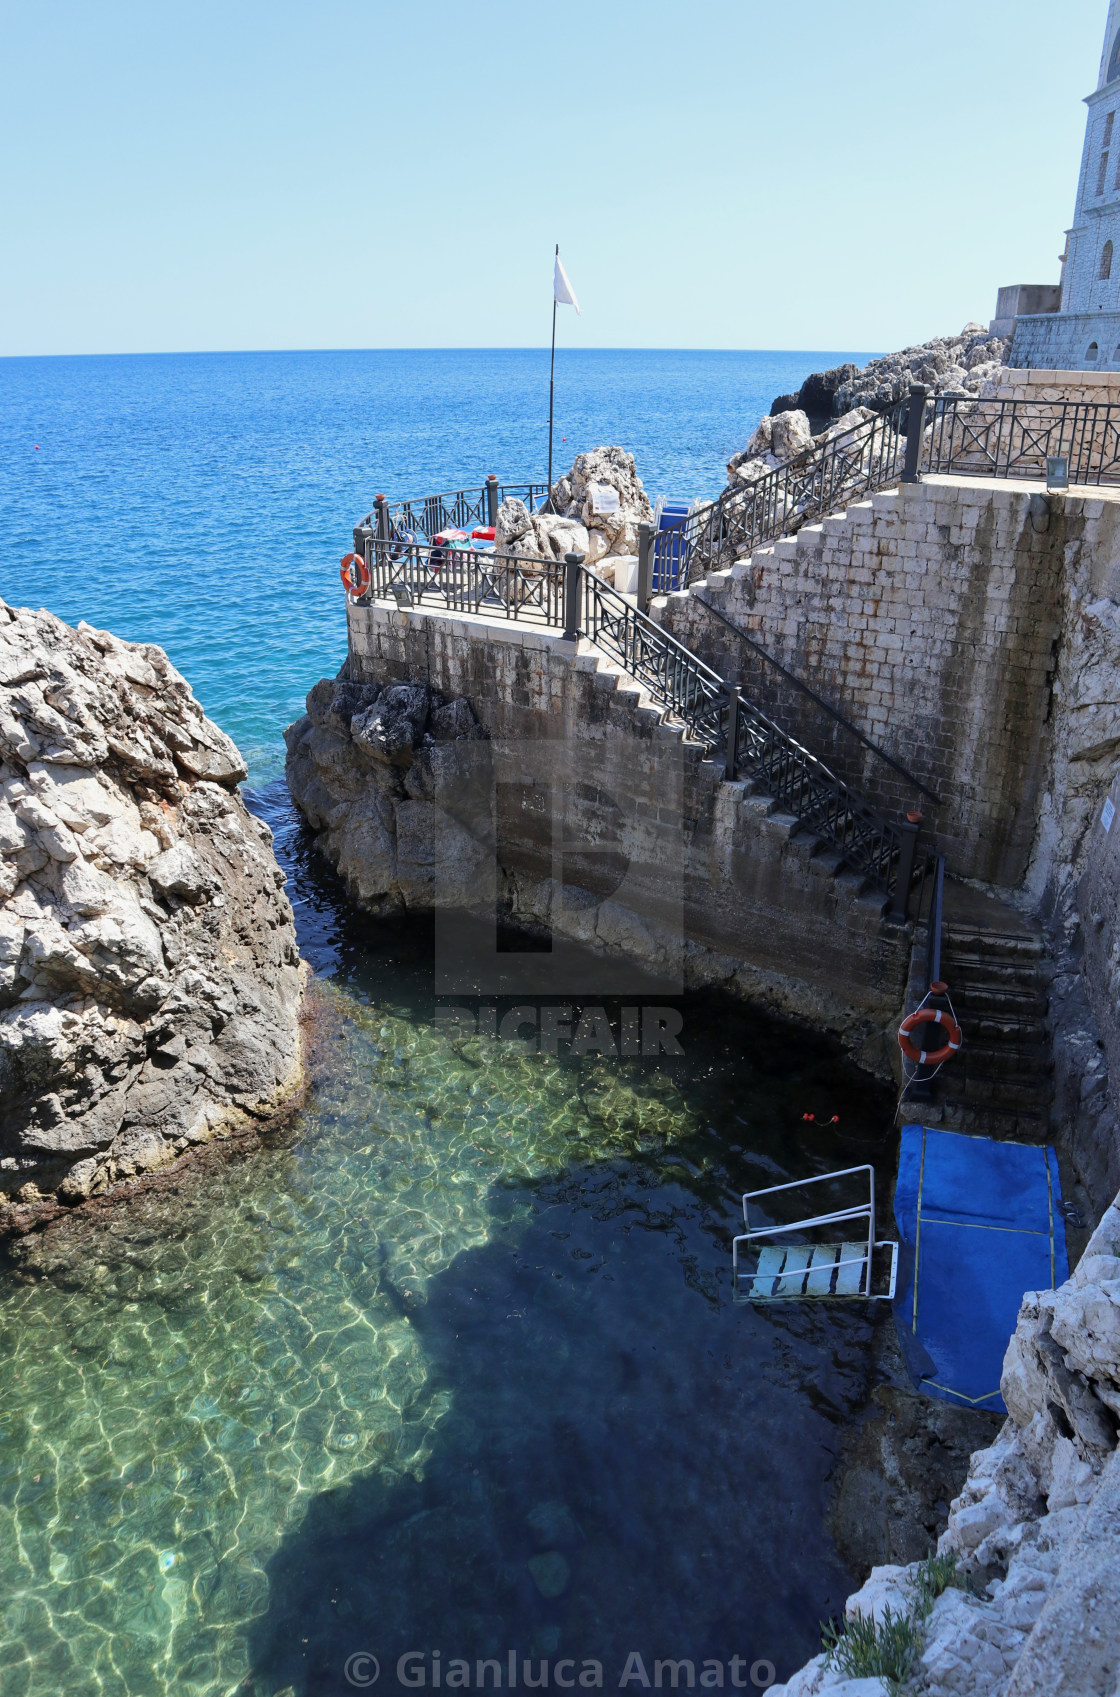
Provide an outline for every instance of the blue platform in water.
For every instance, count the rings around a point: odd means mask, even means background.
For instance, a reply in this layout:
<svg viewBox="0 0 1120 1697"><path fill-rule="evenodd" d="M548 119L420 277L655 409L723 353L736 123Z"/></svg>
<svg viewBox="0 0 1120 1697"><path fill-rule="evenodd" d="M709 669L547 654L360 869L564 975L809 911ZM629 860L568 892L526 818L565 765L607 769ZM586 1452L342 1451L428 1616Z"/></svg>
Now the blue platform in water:
<svg viewBox="0 0 1120 1697"><path fill-rule="evenodd" d="M915 1125L903 1126L894 1209L900 1240L899 1280L894 1312L903 1353L914 1381L930 1394L961 1405L1006 1413L999 1387L1003 1359L1025 1291L1054 1288L1069 1277L1057 1162L1053 1149L992 1140Z"/></svg>

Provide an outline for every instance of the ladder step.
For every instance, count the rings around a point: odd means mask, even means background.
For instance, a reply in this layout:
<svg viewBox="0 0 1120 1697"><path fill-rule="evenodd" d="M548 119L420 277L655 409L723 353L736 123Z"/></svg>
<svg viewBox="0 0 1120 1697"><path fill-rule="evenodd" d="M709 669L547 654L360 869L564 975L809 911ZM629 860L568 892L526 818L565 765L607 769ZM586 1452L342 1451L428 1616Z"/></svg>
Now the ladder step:
<svg viewBox="0 0 1120 1697"><path fill-rule="evenodd" d="M839 1266L837 1272L836 1295L857 1295L862 1291L867 1259L867 1243L844 1243L841 1248L841 1261L849 1264Z"/></svg>
<svg viewBox="0 0 1120 1697"><path fill-rule="evenodd" d="M831 1294L832 1279L839 1253L836 1245L818 1245L813 1249L809 1272L806 1282L806 1296L826 1296Z"/></svg>
<svg viewBox="0 0 1120 1697"><path fill-rule="evenodd" d="M801 1295L804 1287L804 1275L809 1266L812 1252L809 1246L795 1246L786 1251L784 1264L775 1294L776 1298Z"/></svg>

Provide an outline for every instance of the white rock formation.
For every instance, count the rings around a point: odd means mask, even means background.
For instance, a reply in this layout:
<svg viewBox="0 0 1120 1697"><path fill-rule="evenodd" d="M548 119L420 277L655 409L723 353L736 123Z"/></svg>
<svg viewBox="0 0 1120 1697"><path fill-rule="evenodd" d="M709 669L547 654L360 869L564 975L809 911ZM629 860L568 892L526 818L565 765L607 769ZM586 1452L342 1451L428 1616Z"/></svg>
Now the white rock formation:
<svg viewBox="0 0 1120 1697"><path fill-rule="evenodd" d="M636 470L635 458L619 446L607 446L578 455L569 473L558 480L553 489L553 501L562 516L583 526L588 534L587 555L589 564L597 565L602 559L637 554L638 526L652 521L652 508ZM612 504L596 499L597 491L613 490L619 499L615 510L595 510Z"/></svg>
<svg viewBox="0 0 1120 1697"><path fill-rule="evenodd" d="M974 1454L966 1486L954 1503L938 1551L953 1556L972 1589L949 1588L936 1600L925 1624L922 1653L908 1689L933 1697L1109 1697L1120 1690L1120 1284L1120 1197L1103 1218L1072 1277L1057 1290L1027 1295L1005 1358L1001 1387L1010 1415L995 1444ZM917 1566L875 1568L862 1590L847 1601L847 1617L915 1612ZM819 1656L784 1686L771 1687L772 1697L837 1697L851 1687Z"/></svg>
<svg viewBox="0 0 1120 1697"><path fill-rule="evenodd" d="M297 1083L300 1071L298 1014L302 985L292 915L266 826L249 815L235 787L246 771L235 745L203 713L187 684L158 647L128 644L82 623L75 631L48 613L12 609L0 604L0 1202L34 1203L53 1192L69 1203L163 1164L238 1116L266 1114Z"/></svg>
<svg viewBox="0 0 1120 1697"><path fill-rule="evenodd" d="M837 389L833 405L839 415L861 405L881 411L907 396L911 384L925 384L933 394L955 392L980 395L985 384L996 379L1006 363L1012 338L992 338L985 327L977 323L966 324L958 337L942 337L874 360Z"/></svg>

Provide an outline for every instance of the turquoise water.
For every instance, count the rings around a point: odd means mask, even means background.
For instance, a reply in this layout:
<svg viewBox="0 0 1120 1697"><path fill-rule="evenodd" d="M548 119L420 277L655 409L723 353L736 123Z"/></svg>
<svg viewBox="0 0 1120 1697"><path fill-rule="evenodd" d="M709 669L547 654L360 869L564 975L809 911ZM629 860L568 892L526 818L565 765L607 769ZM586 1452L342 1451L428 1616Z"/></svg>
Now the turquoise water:
<svg viewBox="0 0 1120 1697"><path fill-rule="evenodd" d="M375 925L350 910L275 786L256 799L278 832L305 952L320 972L310 1101L268 1145L229 1163L208 1152L194 1173L16 1246L0 1286L0 1682L7 1697L342 1693L351 1656L376 1654L389 1691L399 1655L599 1660L613 1689L628 1656L769 1661L781 1677L816 1649L816 1621L839 1607L850 1583L823 1525L840 1430L868 1394L870 1327L865 1313L745 1310L729 1301L729 1247L738 1190L876 1155L890 1105L830 1049L759 1016L695 998L682 1001L684 1059L634 1062L562 1061L449 1034L434 1025L430 934ZM817 1132L803 1113L840 1124Z"/></svg>
<svg viewBox="0 0 1120 1697"><path fill-rule="evenodd" d="M376 1655L389 1691L399 1655L458 1657L600 1660L611 1688L629 1656L756 1661L785 1674L817 1648L816 1625L851 1589L824 1520L839 1437L869 1389L870 1324L864 1313L742 1310L729 1302L729 1250L739 1190L878 1156L891 1105L830 1050L759 1016L695 998L682 1001L684 1059L625 1063L557 1060L451 1035L434 1024L431 934L377 926L352 911L295 821L279 784L280 730L345 649L335 561L372 496L544 471L541 353L238 355L0 362L0 595L162 644L252 762L253 803L277 829L304 952L319 972L310 1094L298 1115L249 1154L208 1150L187 1173L5 1249L0 1285L0 1690L15 1697L97 1693L112 1697L302 1697L358 1689ZM610 439L632 446L652 493L710 493L772 396L847 354L623 354L567 355L559 370L561 455Z"/></svg>
<svg viewBox="0 0 1120 1697"><path fill-rule="evenodd" d="M344 613L336 564L376 492L405 495L481 482L491 469L505 478L546 475L548 350L267 353L0 360L0 596L15 604L45 605L71 623L83 617L130 639L160 642L250 762L252 783L264 782L281 768L280 729L296 716L309 684L337 668L345 652ZM566 466L580 449L617 440L632 449L651 494L712 495L722 486L724 467L778 393L797 388L808 372L864 353L560 351L557 370L557 464Z"/></svg>

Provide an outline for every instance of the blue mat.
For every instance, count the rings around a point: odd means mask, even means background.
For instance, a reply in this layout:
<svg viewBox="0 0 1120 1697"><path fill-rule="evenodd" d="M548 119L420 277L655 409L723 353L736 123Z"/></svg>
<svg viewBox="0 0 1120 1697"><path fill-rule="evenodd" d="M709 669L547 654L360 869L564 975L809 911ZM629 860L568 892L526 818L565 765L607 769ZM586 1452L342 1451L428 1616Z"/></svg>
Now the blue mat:
<svg viewBox="0 0 1120 1697"><path fill-rule="evenodd" d="M960 1405L1006 1413L999 1387L1003 1359L1025 1291L1054 1288L1069 1277L1057 1160L1053 1149L998 1141L914 1125L903 1126L894 1208L900 1238L899 1279L895 1315L902 1350L912 1377L923 1391Z"/></svg>

